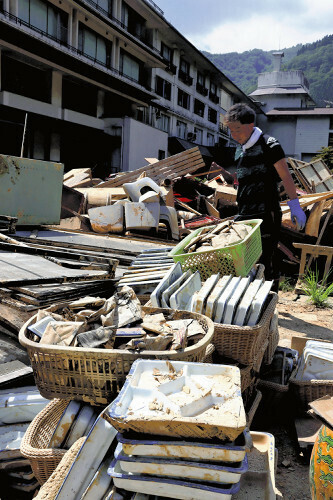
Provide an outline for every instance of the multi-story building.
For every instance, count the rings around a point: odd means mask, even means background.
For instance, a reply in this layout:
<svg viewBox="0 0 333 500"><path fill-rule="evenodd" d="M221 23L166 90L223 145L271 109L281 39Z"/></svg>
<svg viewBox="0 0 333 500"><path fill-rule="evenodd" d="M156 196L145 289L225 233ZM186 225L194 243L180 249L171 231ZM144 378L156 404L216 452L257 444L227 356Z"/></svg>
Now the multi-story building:
<svg viewBox="0 0 333 500"><path fill-rule="evenodd" d="M287 156L294 157L303 161L310 161L321 148L333 145L333 107L321 108L317 107L309 92L309 84L302 70L282 71L280 66L284 55L282 51L273 53L274 63L273 71L259 74L257 89L250 94L250 98L258 100L264 113L258 117L258 124L268 133L278 138L282 145Z"/></svg>
<svg viewBox="0 0 333 500"><path fill-rule="evenodd" d="M257 106L165 19L162 11L150 0L43 0L0 0L0 153L63 162L66 170L82 167L92 167L94 176L105 177L112 172L135 169L144 165L147 157L163 158L168 155L168 138L175 137L210 147L228 141L228 135L220 118L233 102L244 101Z"/></svg>

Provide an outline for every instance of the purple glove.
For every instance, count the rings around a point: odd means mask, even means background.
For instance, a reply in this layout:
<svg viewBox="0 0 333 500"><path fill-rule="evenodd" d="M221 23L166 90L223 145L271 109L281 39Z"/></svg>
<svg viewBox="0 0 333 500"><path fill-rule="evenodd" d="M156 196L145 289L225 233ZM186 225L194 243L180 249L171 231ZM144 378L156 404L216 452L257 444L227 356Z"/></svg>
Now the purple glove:
<svg viewBox="0 0 333 500"><path fill-rule="evenodd" d="M291 213L291 219L294 224L296 224L296 228L301 231L304 227L306 222L306 216L304 212L300 206L298 198L294 198L296 199L289 200L287 203L290 209Z"/></svg>

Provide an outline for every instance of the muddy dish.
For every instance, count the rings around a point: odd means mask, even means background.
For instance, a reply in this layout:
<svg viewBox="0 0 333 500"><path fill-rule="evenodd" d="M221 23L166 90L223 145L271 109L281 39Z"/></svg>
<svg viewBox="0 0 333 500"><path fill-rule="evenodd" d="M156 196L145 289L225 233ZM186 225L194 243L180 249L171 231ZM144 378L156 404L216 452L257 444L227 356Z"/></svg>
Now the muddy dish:
<svg viewBox="0 0 333 500"><path fill-rule="evenodd" d="M246 426L246 419L240 387L240 373L239 368L228 365L213 365L201 363L175 362L138 359L133 365L124 385L117 398L109 406L106 410L105 415L115 428L121 432L132 430L149 434L201 438L205 439L214 437L222 440L233 441L243 432Z"/></svg>

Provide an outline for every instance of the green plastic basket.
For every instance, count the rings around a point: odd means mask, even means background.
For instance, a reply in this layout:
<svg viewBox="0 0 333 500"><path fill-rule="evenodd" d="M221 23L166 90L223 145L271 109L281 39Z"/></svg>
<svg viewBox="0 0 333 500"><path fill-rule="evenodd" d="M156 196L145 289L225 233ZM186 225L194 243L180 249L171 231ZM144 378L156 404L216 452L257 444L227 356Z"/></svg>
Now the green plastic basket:
<svg viewBox="0 0 333 500"><path fill-rule="evenodd" d="M184 247L192 240L203 231L203 227L194 231L178 244L169 254L173 258L174 262L180 262L184 272L189 269L193 272L199 270L202 281L209 278L213 274L230 275L246 277L253 266L258 260L262 252L262 248L260 228L261 219L253 219L234 223L251 225L252 229L250 233L241 242L221 248L217 248L203 252L183 253ZM210 226L211 229L217 226Z"/></svg>

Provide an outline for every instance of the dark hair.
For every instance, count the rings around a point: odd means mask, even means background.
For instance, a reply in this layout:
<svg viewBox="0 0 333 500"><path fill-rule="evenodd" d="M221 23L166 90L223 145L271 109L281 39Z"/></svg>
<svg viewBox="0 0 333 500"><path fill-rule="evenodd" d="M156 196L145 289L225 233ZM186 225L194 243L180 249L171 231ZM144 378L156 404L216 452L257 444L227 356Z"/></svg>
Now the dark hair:
<svg viewBox="0 0 333 500"><path fill-rule="evenodd" d="M255 112L247 105L243 103L239 103L232 106L228 111L224 117L224 122L229 123L238 121L242 124L250 124L255 122Z"/></svg>

